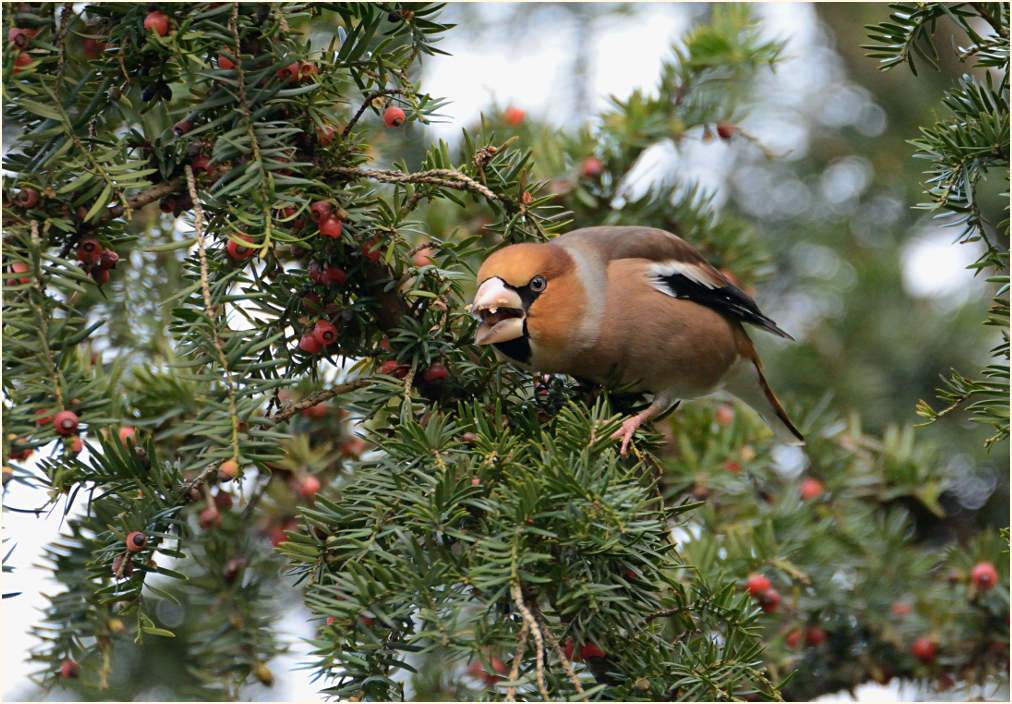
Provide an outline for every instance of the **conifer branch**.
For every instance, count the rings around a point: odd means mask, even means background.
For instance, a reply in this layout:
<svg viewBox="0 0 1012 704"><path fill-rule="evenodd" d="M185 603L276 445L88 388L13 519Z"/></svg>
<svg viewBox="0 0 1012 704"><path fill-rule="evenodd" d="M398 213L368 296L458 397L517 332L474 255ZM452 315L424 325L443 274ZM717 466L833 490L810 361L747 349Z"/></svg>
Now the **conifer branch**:
<svg viewBox="0 0 1012 704"><path fill-rule="evenodd" d="M545 701L551 700L544 681L544 660L545 650L543 636L537 623L524 601L521 588L518 582L514 582L511 586L511 592L513 600L534 638L537 650L536 659L536 678L539 689Z"/></svg>
<svg viewBox="0 0 1012 704"><path fill-rule="evenodd" d="M559 659L578 693L583 694L584 690L573 668L572 664L565 654L558 641L545 621L536 601L531 603L531 609L541 629L543 634L547 639L556 655ZM585 696L582 701L587 702L588 700Z"/></svg>
<svg viewBox="0 0 1012 704"><path fill-rule="evenodd" d="M283 422L300 412L332 398L364 387L374 383L374 377L365 377L330 388L319 391L298 402L285 406L272 416L271 420L275 423Z"/></svg>
<svg viewBox="0 0 1012 704"><path fill-rule="evenodd" d="M515 682L518 677L524 654L526 647L527 638L530 630L528 622L525 618L522 622L522 627L518 639L518 643L515 649L510 672L508 676L510 682ZM507 686L506 702L515 702L515 686Z"/></svg>

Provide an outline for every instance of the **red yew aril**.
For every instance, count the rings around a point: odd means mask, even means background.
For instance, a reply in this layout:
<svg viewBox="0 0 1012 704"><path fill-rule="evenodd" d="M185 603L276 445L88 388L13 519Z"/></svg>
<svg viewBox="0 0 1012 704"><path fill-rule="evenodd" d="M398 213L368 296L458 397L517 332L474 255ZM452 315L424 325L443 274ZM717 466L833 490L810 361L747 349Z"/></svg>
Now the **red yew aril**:
<svg viewBox="0 0 1012 704"><path fill-rule="evenodd" d="M192 170L195 175L207 171L211 161L209 157L202 155L198 155L191 163Z"/></svg>
<svg viewBox="0 0 1012 704"><path fill-rule="evenodd" d="M796 648L799 644L801 639L802 633L800 629L795 629L788 634L785 640L786 647L791 648Z"/></svg>
<svg viewBox="0 0 1012 704"><path fill-rule="evenodd" d="M312 333L317 342L322 346L328 345L337 341L338 337L338 332L335 326L331 323L327 321L319 321L315 326Z"/></svg>
<svg viewBox="0 0 1012 704"><path fill-rule="evenodd" d="M496 657L490 657L489 663L496 674L488 671L480 659L476 658L472 660L467 669L467 674L480 680L487 686L491 685L502 679L507 672L507 666L502 660Z"/></svg>
<svg viewBox="0 0 1012 704"><path fill-rule="evenodd" d="M725 427L730 425L734 419L735 413L734 407L728 404L722 404L716 412L715 417L718 424Z"/></svg>
<svg viewBox="0 0 1012 704"><path fill-rule="evenodd" d="M970 578L973 585L981 590L986 590L992 588L998 581L998 572L992 563L988 562L980 562L973 567L970 573Z"/></svg>
<svg viewBox="0 0 1012 704"><path fill-rule="evenodd" d="M607 655L596 643L587 643L580 647L580 657L585 660L594 657L606 657Z"/></svg>
<svg viewBox="0 0 1012 704"><path fill-rule="evenodd" d="M125 541L127 548L130 552L138 552L144 549L147 544L148 540L147 536L142 531L134 531L127 536Z"/></svg>
<svg viewBox="0 0 1012 704"><path fill-rule="evenodd" d="M503 114L505 121L511 126L518 126L523 123L526 117L526 112L517 108L511 106L506 109Z"/></svg>
<svg viewBox="0 0 1012 704"><path fill-rule="evenodd" d="M101 255L98 265L103 269L115 269L120 259L118 253L107 251Z"/></svg>
<svg viewBox="0 0 1012 704"><path fill-rule="evenodd" d="M394 128L398 127L403 124L405 117L405 113L401 108L394 106L390 106L383 112L383 120L387 127Z"/></svg>
<svg viewBox="0 0 1012 704"><path fill-rule="evenodd" d="M937 646L930 638L922 636L914 640L911 646L911 654L924 662L930 662L934 660L937 654Z"/></svg>
<svg viewBox="0 0 1012 704"><path fill-rule="evenodd" d="M312 333L310 333L305 335L300 339L299 348L310 354L318 354L322 348L322 346Z"/></svg>
<svg viewBox="0 0 1012 704"><path fill-rule="evenodd" d="M175 209L177 201L176 197L170 195L162 198L159 205L161 212L166 213L172 213Z"/></svg>
<svg viewBox="0 0 1012 704"><path fill-rule="evenodd" d="M103 249L97 240L93 238L88 238L81 241L76 248L76 255L78 260L86 264L90 264L100 259L103 252Z"/></svg>
<svg viewBox="0 0 1012 704"><path fill-rule="evenodd" d="M8 42L14 44L17 48L22 49L27 47L30 39L34 37L36 33L35 30L24 28L18 28L16 27L9 30L7 37Z"/></svg>
<svg viewBox="0 0 1012 704"><path fill-rule="evenodd" d="M299 494L304 498L308 498L315 495L320 489L322 485L319 479L313 475L308 475L302 479L299 485Z"/></svg>
<svg viewBox="0 0 1012 704"><path fill-rule="evenodd" d="M218 56L218 68L226 70L235 68L235 62L228 56L223 54Z"/></svg>
<svg viewBox="0 0 1012 704"><path fill-rule="evenodd" d="M36 424L41 425L45 425L51 422L55 416L51 413L52 409L45 408L43 409L39 409L35 411L35 415L42 416L36 419Z"/></svg>
<svg viewBox="0 0 1012 704"><path fill-rule="evenodd" d="M806 629L805 636L805 642L810 646L816 647L824 643L827 639L828 635L826 631L820 627L816 626L813 626Z"/></svg>
<svg viewBox="0 0 1012 704"><path fill-rule="evenodd" d="M421 267L431 265L435 263L433 259L434 253L430 248L426 247L416 252L412 257L412 264L417 267Z"/></svg>
<svg viewBox="0 0 1012 704"><path fill-rule="evenodd" d="M333 205L326 201L315 201L310 207L310 216L313 221L317 223L320 223L332 216L333 209Z"/></svg>
<svg viewBox="0 0 1012 704"><path fill-rule="evenodd" d="M324 418L327 414L327 408L321 403L302 410L302 415L307 418L317 420Z"/></svg>
<svg viewBox="0 0 1012 704"><path fill-rule="evenodd" d="M62 435L71 435L77 432L79 424L79 418L74 412L65 410L57 413L54 418L54 426L57 432Z"/></svg>
<svg viewBox="0 0 1012 704"><path fill-rule="evenodd" d="M369 262L375 262L379 260L382 255L380 244L378 238L375 238L362 246L361 251Z"/></svg>
<svg viewBox="0 0 1012 704"><path fill-rule="evenodd" d="M219 467L218 478L220 482L226 482L232 480L237 476L239 469L238 463L234 460L228 460Z"/></svg>
<svg viewBox="0 0 1012 704"><path fill-rule="evenodd" d="M319 282L334 289L344 285L346 281L346 273L338 267L329 266L324 268Z"/></svg>
<svg viewBox="0 0 1012 704"><path fill-rule="evenodd" d="M395 375L399 378L405 378L408 372L408 367L393 360L389 360L383 364L380 369L380 373L386 375Z"/></svg>
<svg viewBox="0 0 1012 704"><path fill-rule="evenodd" d="M65 679L74 679L80 677L80 668L79 664L72 660L68 659L64 659L61 663L61 669L60 667L61 676Z"/></svg>
<svg viewBox="0 0 1012 704"><path fill-rule="evenodd" d="M84 445L83 441L79 438L74 438L74 439L70 446L70 452L74 454L80 453L83 449Z"/></svg>
<svg viewBox="0 0 1012 704"><path fill-rule="evenodd" d="M321 222L319 227L319 231L321 235L332 238L340 238L343 228L341 220L331 216Z"/></svg>
<svg viewBox="0 0 1012 704"><path fill-rule="evenodd" d="M724 140L729 140L736 132L736 127L732 124L728 122L723 122L718 124L716 130L719 137Z"/></svg>
<svg viewBox="0 0 1012 704"><path fill-rule="evenodd" d="M757 597L759 593L770 589L772 585L769 579L763 575L755 574L749 577L747 584L748 591L753 598Z"/></svg>
<svg viewBox="0 0 1012 704"><path fill-rule="evenodd" d="M799 488L800 494L802 499L808 501L816 498L822 494L824 490L824 485L819 480L812 478L807 478L802 481Z"/></svg>
<svg viewBox="0 0 1012 704"><path fill-rule="evenodd" d="M199 525L206 530L219 527L222 522L221 516L216 506L209 506L201 511L199 515Z"/></svg>
<svg viewBox="0 0 1012 704"><path fill-rule="evenodd" d="M110 275L106 269L97 268L92 271L92 277L96 284L101 285L108 283L110 279Z"/></svg>
<svg viewBox="0 0 1012 704"><path fill-rule="evenodd" d="M121 442L126 443L127 439L133 440L135 435L135 429L131 426L121 426L118 432L118 436Z"/></svg>
<svg viewBox="0 0 1012 704"><path fill-rule="evenodd" d="M731 472L738 473L742 471L742 466L737 462L733 461L729 461L724 464L724 469Z"/></svg>
<svg viewBox="0 0 1012 704"><path fill-rule="evenodd" d="M15 67L11 73L15 74L21 73L23 68L33 63L31 55L24 51L21 51L15 59Z"/></svg>
<svg viewBox="0 0 1012 704"><path fill-rule="evenodd" d="M227 511L231 509L233 505L233 500L231 494L220 488L218 492L214 497L214 503L219 512L223 511Z"/></svg>
<svg viewBox="0 0 1012 704"><path fill-rule="evenodd" d="M160 36L166 36L169 26L169 18L163 13L159 11L148 13L143 23L146 30L155 32Z"/></svg>
<svg viewBox="0 0 1012 704"><path fill-rule="evenodd" d="M183 135L191 131L192 127L192 122L183 120L176 123L173 127L173 134L178 137Z"/></svg>
<svg viewBox="0 0 1012 704"><path fill-rule="evenodd" d="M583 163L583 174L586 178L597 179L603 173L604 165L600 159L596 157L590 157Z"/></svg>
<svg viewBox="0 0 1012 704"><path fill-rule="evenodd" d="M426 381L433 382L439 380L448 378L449 374L448 370L444 365L436 363L432 365L423 373L423 377Z"/></svg>
<svg viewBox="0 0 1012 704"><path fill-rule="evenodd" d="M21 262L16 262L9 266L6 273L25 273L29 271L29 267L27 263ZM30 282L30 277L21 277L14 279L8 279L6 283L9 286L14 286L20 284L26 284Z"/></svg>
<svg viewBox="0 0 1012 704"><path fill-rule="evenodd" d="M779 605L781 598L778 591L774 589L768 589L758 593L756 597L763 611L768 613L772 613L776 611Z"/></svg>
<svg viewBox="0 0 1012 704"><path fill-rule="evenodd" d="M315 64L308 62L301 62L298 69L298 77L300 82L306 82L312 79L313 76L319 72L319 71Z"/></svg>
<svg viewBox="0 0 1012 704"><path fill-rule="evenodd" d="M331 145L335 135L335 129L331 126L327 125L318 131L318 142L320 146L327 147Z"/></svg>
<svg viewBox="0 0 1012 704"><path fill-rule="evenodd" d="M255 252L254 249L244 246L238 242L230 239L226 247L228 256L236 260L244 260L253 256ZM251 236L242 234L235 236L244 241L252 243L253 239Z"/></svg>
<svg viewBox="0 0 1012 704"><path fill-rule="evenodd" d="M299 63L295 62L281 69L277 72L278 77L283 81L291 81L296 79L299 74Z"/></svg>
<svg viewBox="0 0 1012 704"><path fill-rule="evenodd" d="M368 447L367 443L361 438L357 437L352 437L341 444L341 452L344 457L357 460Z"/></svg>
<svg viewBox="0 0 1012 704"><path fill-rule="evenodd" d="M895 602L890 607L893 614L900 617L905 617L913 612L913 606L908 602Z"/></svg>

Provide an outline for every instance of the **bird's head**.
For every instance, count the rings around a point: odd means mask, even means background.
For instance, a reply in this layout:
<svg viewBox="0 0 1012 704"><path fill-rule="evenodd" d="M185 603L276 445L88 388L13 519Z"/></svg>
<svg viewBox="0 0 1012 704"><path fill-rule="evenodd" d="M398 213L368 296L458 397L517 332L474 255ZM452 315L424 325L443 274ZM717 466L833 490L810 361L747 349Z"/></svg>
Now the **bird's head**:
<svg viewBox="0 0 1012 704"><path fill-rule="evenodd" d="M479 285L470 313L482 319L474 342L479 345L499 344L531 336L537 338L567 329L572 323L566 324L561 318L580 314L583 302L572 256L563 247L549 243L543 244L525 243L510 246L496 252L483 263L476 277Z"/></svg>

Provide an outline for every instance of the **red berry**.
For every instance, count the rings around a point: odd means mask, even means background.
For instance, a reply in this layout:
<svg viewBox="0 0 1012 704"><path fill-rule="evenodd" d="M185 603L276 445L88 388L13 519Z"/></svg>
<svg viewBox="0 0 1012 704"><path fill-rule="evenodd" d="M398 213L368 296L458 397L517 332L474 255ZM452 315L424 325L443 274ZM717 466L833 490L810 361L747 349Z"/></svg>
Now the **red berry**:
<svg viewBox="0 0 1012 704"><path fill-rule="evenodd" d="M326 620L326 625L330 626L331 625L338 622L339 620L338 618L334 617L328 617Z"/></svg>
<svg viewBox="0 0 1012 704"><path fill-rule="evenodd" d="M800 629L795 629L788 634L785 640L785 645L789 648L796 648L799 644L801 639L802 633Z"/></svg>
<svg viewBox="0 0 1012 704"><path fill-rule="evenodd" d="M377 238L367 243L362 246L361 251L368 261L375 262L382 256L381 248Z"/></svg>
<svg viewBox="0 0 1012 704"><path fill-rule="evenodd" d="M317 404L308 408L307 408L302 411L302 415L305 417L316 420L323 418L327 415L327 408L322 404Z"/></svg>
<svg viewBox="0 0 1012 704"><path fill-rule="evenodd" d="M26 187L19 190L18 194L15 197L17 204L23 207L28 208L34 207L38 202L40 198L39 190L31 187Z"/></svg>
<svg viewBox="0 0 1012 704"><path fill-rule="evenodd" d="M938 675L936 687L939 692L944 692L952 688L955 684L954 678L948 673L943 672Z"/></svg>
<svg viewBox="0 0 1012 704"><path fill-rule="evenodd" d="M585 660L594 657L606 657L607 654L595 643L587 643L580 647L580 657Z"/></svg>
<svg viewBox="0 0 1012 704"><path fill-rule="evenodd" d="M346 274L341 268L329 266L322 271L319 282L331 288L337 288L344 285L346 278Z"/></svg>
<svg viewBox="0 0 1012 704"><path fill-rule="evenodd" d="M427 381L432 382L439 380L448 378L449 374L447 369L444 365L438 363L431 365L423 374L423 378Z"/></svg>
<svg viewBox="0 0 1012 704"><path fill-rule="evenodd" d="M771 588L771 583L769 579L763 575L755 574L749 577L747 584L748 591L754 599L760 592L768 590Z"/></svg>
<svg viewBox="0 0 1012 704"><path fill-rule="evenodd" d="M311 291L302 297L303 306L309 311L314 312L318 312L320 309L320 299L319 295Z"/></svg>
<svg viewBox="0 0 1012 704"><path fill-rule="evenodd" d="M461 439L468 445L473 447L476 443L478 436L476 433L468 431L462 434Z"/></svg>
<svg viewBox="0 0 1012 704"><path fill-rule="evenodd" d="M176 197L171 195L162 198L159 205L160 209L163 213L172 213L175 209L177 201Z"/></svg>
<svg viewBox="0 0 1012 704"><path fill-rule="evenodd" d="M200 155L192 160L191 166L193 173L196 175L207 170L211 160L208 156Z"/></svg>
<svg viewBox="0 0 1012 704"><path fill-rule="evenodd" d="M572 640L568 640L563 649L566 659L572 662L576 662L573 657L574 651L574 644Z"/></svg>
<svg viewBox="0 0 1012 704"><path fill-rule="evenodd" d="M384 350L388 352L392 352L392 348L388 337L384 336L379 343L379 347Z"/></svg>
<svg viewBox="0 0 1012 704"><path fill-rule="evenodd" d="M518 126L523 123L526 117L526 112L514 107L508 107L503 114L505 121L511 126Z"/></svg>
<svg viewBox="0 0 1012 704"><path fill-rule="evenodd" d="M335 217L329 217L320 223L319 230L321 235L332 238L338 238L341 236L343 225L341 221Z"/></svg>
<svg viewBox="0 0 1012 704"><path fill-rule="evenodd" d="M383 364L380 369L380 373L386 375L395 375L399 378L405 378L409 369L405 365L404 366L393 360L389 360Z"/></svg>
<svg viewBox="0 0 1012 704"><path fill-rule="evenodd" d="M763 611L769 613L775 612L779 605L781 598L777 590L773 589L768 589L758 593L756 597Z"/></svg>
<svg viewBox="0 0 1012 704"><path fill-rule="evenodd" d="M937 645L932 640L927 637L922 636L914 640L911 647L911 654L925 662L930 662L934 660L937 654Z"/></svg>
<svg viewBox="0 0 1012 704"><path fill-rule="evenodd" d="M160 36L166 36L169 26L169 18L162 12L156 11L148 14L144 21L144 29L151 31L155 31Z"/></svg>
<svg viewBox="0 0 1012 704"><path fill-rule="evenodd" d="M130 552L138 552L144 549L147 544L148 540L147 536L142 532L138 531L134 531L127 536L125 541L127 548Z"/></svg>
<svg viewBox="0 0 1012 704"><path fill-rule="evenodd" d="M70 446L70 452L74 454L78 454L82 451L84 446L83 441L79 438L74 438L74 439Z"/></svg>
<svg viewBox="0 0 1012 704"><path fill-rule="evenodd" d="M310 333L305 335L300 339L299 348L311 354L318 354L322 348L322 346L312 333Z"/></svg>
<svg viewBox="0 0 1012 704"><path fill-rule="evenodd" d="M310 263L307 272L310 279L317 283L322 283L323 269L320 263L315 261Z"/></svg>
<svg viewBox="0 0 1012 704"><path fill-rule="evenodd" d="M199 515L199 525L206 530L209 530L220 526L222 522L222 518L216 506L209 506L201 511Z"/></svg>
<svg viewBox="0 0 1012 704"><path fill-rule="evenodd" d="M80 668L79 664L72 660L68 659L64 659L61 663L61 669L60 667L61 674L64 679L75 679L79 677L80 673Z"/></svg>
<svg viewBox="0 0 1012 704"><path fill-rule="evenodd" d="M334 127L327 125L318 131L318 142L320 146L327 147L331 145L334 138L335 132Z"/></svg>
<svg viewBox="0 0 1012 704"><path fill-rule="evenodd" d="M326 201L315 201L310 207L310 216L313 221L319 223L332 216L333 205Z"/></svg>
<svg viewBox="0 0 1012 704"><path fill-rule="evenodd" d="M489 663L496 674L490 673L480 659L476 658L470 662L467 670L467 674L480 680L487 686L492 685L503 678L501 676L506 674L507 668L504 662L500 659L496 657L490 657Z"/></svg>
<svg viewBox="0 0 1012 704"><path fill-rule="evenodd" d="M434 254L430 248L426 247L416 252L412 257L412 264L417 267L421 267L431 265L435 263L433 258Z"/></svg>
<svg viewBox="0 0 1012 704"><path fill-rule="evenodd" d="M716 129L719 137L724 140L729 140L736 132L736 127L732 124L728 122L723 122L718 124Z"/></svg>
<svg viewBox="0 0 1012 704"><path fill-rule="evenodd" d="M76 434L79 424L79 418L74 412L65 410L57 413L54 418L54 427L59 434L66 435Z"/></svg>
<svg viewBox="0 0 1012 704"><path fill-rule="evenodd" d="M254 255L255 250L244 246L238 242L230 239L226 248L229 257L236 260L244 260L249 258ZM253 242L252 236L241 234L236 237L246 242Z"/></svg>
<svg viewBox="0 0 1012 704"><path fill-rule="evenodd" d="M54 417L51 413L52 409L46 408L44 409L39 409L35 411L35 415L44 417L37 418L35 422L39 425L45 425L51 422Z"/></svg>
<svg viewBox="0 0 1012 704"><path fill-rule="evenodd" d="M15 74L21 73L23 68L33 63L33 59L27 52L23 51L17 55L14 63L16 68L13 69L12 73Z"/></svg>
<svg viewBox="0 0 1012 704"><path fill-rule="evenodd" d="M299 494L304 498L308 498L315 495L321 489L321 482L315 475L308 475L300 481L299 490Z"/></svg>
<svg viewBox="0 0 1012 704"><path fill-rule="evenodd" d="M890 607L892 613L899 617L905 617L913 612L913 606L908 602L895 602Z"/></svg>
<svg viewBox="0 0 1012 704"><path fill-rule="evenodd" d="M405 112L400 108L395 106L391 106L386 108L383 114L383 120L387 127L394 128L398 127L403 124L405 117Z"/></svg>
<svg viewBox="0 0 1012 704"><path fill-rule="evenodd" d="M233 505L233 500L231 495L226 491L219 489L218 493L214 497L214 503L216 508L220 511L227 511L231 509ZM220 480L221 473L219 470L219 482Z"/></svg>
<svg viewBox="0 0 1012 704"><path fill-rule="evenodd" d="M586 178L597 179L603 173L604 165L602 161L596 157L590 157L583 163L583 174Z"/></svg>
<svg viewBox="0 0 1012 704"><path fill-rule="evenodd" d="M8 273L25 273L29 271L29 265L23 262L16 262L8 267ZM7 280L7 285L12 286L20 284L26 284L30 282L30 277L20 277L22 278L11 279Z"/></svg>
<svg viewBox="0 0 1012 704"><path fill-rule="evenodd" d="M317 342L322 346L328 345L334 343L338 338L338 333L336 327L331 323L327 321L319 321L315 326L312 333Z"/></svg>
<svg viewBox="0 0 1012 704"><path fill-rule="evenodd" d="M291 81L297 78L299 74L299 63L295 62L281 69L277 72L278 77L283 81Z"/></svg>
<svg viewBox="0 0 1012 704"><path fill-rule="evenodd" d="M120 259L118 253L107 251L101 255L98 265L103 269L115 269Z"/></svg>
<svg viewBox="0 0 1012 704"><path fill-rule="evenodd" d="M91 38L86 38L83 42L82 48L84 53L87 58L92 59L98 58L107 48L107 43Z"/></svg>
<svg viewBox="0 0 1012 704"><path fill-rule="evenodd" d="M725 427L730 425L734 419L735 413L734 407L728 404L725 404L720 406L716 412L715 417L718 424Z"/></svg>
<svg viewBox="0 0 1012 704"><path fill-rule="evenodd" d="M173 132L176 137L181 136L189 132L192 128L192 123L188 121L178 121L173 127Z"/></svg>
<svg viewBox="0 0 1012 704"><path fill-rule="evenodd" d="M992 588L998 581L998 572L992 563L988 562L980 562L973 567L970 573L970 578L973 585L982 590L986 590Z"/></svg>
<svg viewBox="0 0 1012 704"><path fill-rule="evenodd" d="M311 80L313 75L317 74L319 71L315 64L307 62L303 62L299 64L298 71L298 75L299 81L304 82Z"/></svg>
<svg viewBox="0 0 1012 704"><path fill-rule="evenodd" d="M225 69L223 70L233 69L235 66L235 62L228 56L223 54L218 56L217 64L219 69Z"/></svg>
<svg viewBox="0 0 1012 704"><path fill-rule="evenodd" d="M34 30L16 27L9 30L7 37L8 42L14 44L17 48L22 49L27 47L30 39L34 37L36 33Z"/></svg>
<svg viewBox="0 0 1012 704"><path fill-rule="evenodd" d="M76 249L77 259L83 263L90 264L100 259L103 249L97 240L93 238L88 238L81 241Z"/></svg>
<svg viewBox="0 0 1012 704"><path fill-rule="evenodd" d="M237 462L233 460L228 460L219 467L218 475L219 481L227 482L233 479L237 476L239 470L239 466Z"/></svg>
<svg viewBox="0 0 1012 704"><path fill-rule="evenodd" d="M118 436L121 442L126 443L127 439L134 439L135 433L135 429L131 426L121 426L118 432Z"/></svg>
<svg viewBox="0 0 1012 704"><path fill-rule="evenodd" d="M471 480L473 486L480 486L481 482L479 478L476 477Z"/></svg>
<svg viewBox="0 0 1012 704"><path fill-rule="evenodd" d="M97 268L92 271L92 277L99 286L103 285L107 283L110 279L110 275L106 269Z"/></svg>
<svg viewBox="0 0 1012 704"><path fill-rule="evenodd" d="M805 636L805 642L810 646L816 647L824 643L827 639L827 632L819 626L813 626L806 629Z"/></svg>
<svg viewBox="0 0 1012 704"><path fill-rule="evenodd" d="M807 478L801 482L800 489L800 495L803 500L811 500L816 498L822 494L824 490L824 485L819 480L812 478Z"/></svg>
<svg viewBox="0 0 1012 704"><path fill-rule="evenodd" d="M742 471L742 466L737 462L733 461L729 461L724 464L724 469L731 472L737 473Z"/></svg>

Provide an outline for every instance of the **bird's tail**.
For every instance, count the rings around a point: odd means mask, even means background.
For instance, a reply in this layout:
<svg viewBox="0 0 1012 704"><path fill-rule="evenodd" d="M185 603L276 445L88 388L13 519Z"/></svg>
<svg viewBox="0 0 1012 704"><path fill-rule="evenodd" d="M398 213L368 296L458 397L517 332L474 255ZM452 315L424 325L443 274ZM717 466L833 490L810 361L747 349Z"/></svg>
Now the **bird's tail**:
<svg viewBox="0 0 1012 704"><path fill-rule="evenodd" d="M762 372L761 363L757 357L750 358L742 357L735 363L726 379L725 389L745 402L754 409L783 443L790 445L805 445L805 439L792 422L769 386Z"/></svg>

